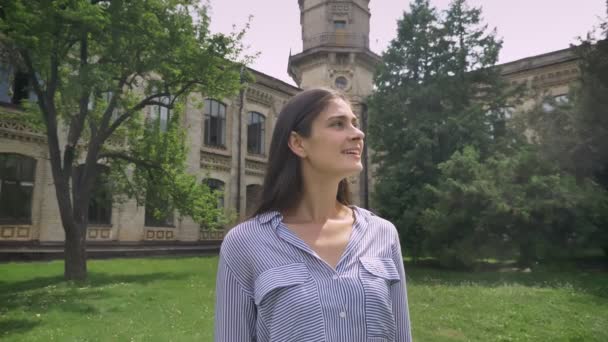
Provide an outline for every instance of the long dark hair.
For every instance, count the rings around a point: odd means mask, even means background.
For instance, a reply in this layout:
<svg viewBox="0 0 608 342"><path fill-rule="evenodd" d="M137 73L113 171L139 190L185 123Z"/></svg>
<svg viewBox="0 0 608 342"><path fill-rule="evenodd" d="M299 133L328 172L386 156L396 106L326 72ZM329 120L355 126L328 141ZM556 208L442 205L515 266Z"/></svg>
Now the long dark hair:
<svg viewBox="0 0 608 342"><path fill-rule="evenodd" d="M270 147L267 168L263 186L259 200L260 204L253 216L272 210L283 211L291 209L297 205L302 195L302 182L301 159L291 151L288 144L291 133L295 132L306 138L311 135L312 123L317 116L326 109L332 100L339 99L349 102L340 92L325 88L313 88L302 92L293 97L280 112L274 130ZM342 179L339 184L336 200L346 206L351 203L350 193L347 179Z"/></svg>

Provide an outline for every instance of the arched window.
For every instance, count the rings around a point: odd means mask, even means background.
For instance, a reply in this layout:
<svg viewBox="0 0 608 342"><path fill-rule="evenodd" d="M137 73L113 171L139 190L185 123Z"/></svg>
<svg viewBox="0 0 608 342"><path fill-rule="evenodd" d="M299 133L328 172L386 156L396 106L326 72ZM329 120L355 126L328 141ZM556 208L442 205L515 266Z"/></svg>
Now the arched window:
<svg viewBox="0 0 608 342"><path fill-rule="evenodd" d="M98 168L96 177L89 202L88 213L88 223L92 225L111 225L112 203L112 193L109 178L109 169L107 166L98 164L97 167ZM74 179L77 181L81 174L84 166L83 164L82 164L75 168Z"/></svg>
<svg viewBox="0 0 608 342"><path fill-rule="evenodd" d="M259 204L262 186L257 184L250 184L252 185L247 185L246 190L246 214L251 215L257 208Z"/></svg>
<svg viewBox="0 0 608 342"><path fill-rule="evenodd" d="M0 153L0 223L19 224L31 224L31 215L35 174L36 160L33 158L13 153Z"/></svg>
<svg viewBox="0 0 608 342"><path fill-rule="evenodd" d="M220 102L212 99L206 99L204 107L204 144L208 146L219 147L225 147L226 125L226 106Z"/></svg>
<svg viewBox="0 0 608 342"><path fill-rule="evenodd" d="M151 110L150 116L152 124L157 126L161 132L166 132L168 128L170 120L171 113L168 107L171 103L171 97L167 96L163 96L156 100L164 105L154 105Z"/></svg>
<svg viewBox="0 0 608 342"><path fill-rule="evenodd" d="M248 118L247 135L247 145L248 153L253 154L263 155L265 152L265 117L261 114L257 112L249 112Z"/></svg>
<svg viewBox="0 0 608 342"><path fill-rule="evenodd" d="M224 193L224 188L225 184L222 180L215 179L210 178L208 179L203 180L203 183L207 185L210 189L212 191L217 191L222 193L218 200L218 208L223 208L224 206L224 200L225 202L223 191Z"/></svg>

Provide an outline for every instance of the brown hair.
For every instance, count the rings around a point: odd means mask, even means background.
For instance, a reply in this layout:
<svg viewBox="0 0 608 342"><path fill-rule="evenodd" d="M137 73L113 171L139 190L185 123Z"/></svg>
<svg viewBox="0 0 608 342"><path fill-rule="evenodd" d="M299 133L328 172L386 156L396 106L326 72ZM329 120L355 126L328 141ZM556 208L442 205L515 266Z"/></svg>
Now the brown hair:
<svg viewBox="0 0 608 342"><path fill-rule="evenodd" d="M301 200L302 190L301 159L289 148L288 143L291 133L295 132L305 138L310 136L313 122L318 115L325 110L331 101L337 99L348 101L341 93L327 88L313 88L302 92L293 97L285 106L279 114L274 130L270 147L267 169L260 197L260 204L253 216L272 210L284 211L293 208ZM340 181L336 200L345 205L349 205L351 201L347 178Z"/></svg>

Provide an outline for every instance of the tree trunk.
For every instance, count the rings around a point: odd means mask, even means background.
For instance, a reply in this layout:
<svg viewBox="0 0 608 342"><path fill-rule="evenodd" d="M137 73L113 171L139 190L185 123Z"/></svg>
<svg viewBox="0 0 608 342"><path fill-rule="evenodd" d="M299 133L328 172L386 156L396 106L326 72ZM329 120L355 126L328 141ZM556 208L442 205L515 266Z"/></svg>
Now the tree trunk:
<svg viewBox="0 0 608 342"><path fill-rule="evenodd" d="M68 234L66 231L65 248L64 254L65 258L64 276L65 280L83 281L87 279L87 264L85 242L86 237L84 228L81 224L77 224Z"/></svg>

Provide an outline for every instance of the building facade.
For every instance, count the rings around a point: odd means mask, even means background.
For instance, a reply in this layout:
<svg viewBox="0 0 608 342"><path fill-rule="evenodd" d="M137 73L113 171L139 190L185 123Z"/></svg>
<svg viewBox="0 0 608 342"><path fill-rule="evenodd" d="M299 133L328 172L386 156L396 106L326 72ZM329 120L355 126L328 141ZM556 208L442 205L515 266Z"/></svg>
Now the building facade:
<svg viewBox="0 0 608 342"><path fill-rule="evenodd" d="M280 110L289 99L302 89L318 86L330 87L345 92L365 130L367 123L366 97L372 93L374 67L381 58L369 49L370 12L368 0L300 0L303 51L289 57L288 71L299 87L295 87L256 70L251 70L256 79L241 94L229 99L206 99L193 97L186 106L183 124L188 134L189 154L188 158L189 172L197 175L212 188L222 190L224 195L220 204L227 210L235 210L242 219L256 204L256 195L262 185L272 131ZM7 114L19 114L22 110L18 104L24 100L35 101L35 96L28 89L26 75L5 65L0 65L0 242L62 242L64 237L52 179L45 134L24 124L6 119ZM149 241L178 242L209 240L222 240L224 231L205 231L189 218L169 217L162 220L155 219L134 201L115 203L109 194L105 203L92 203L87 238L91 241L124 242L135 243ZM532 94L547 94L559 98L564 97L579 74L576 57L569 48L500 65L503 76L513 85L524 84ZM364 152L364 170L360 177L350 179L357 204L367 208L373 181L373 168ZM145 108L145 114L166 123L169 113L158 108ZM523 108L530 108L539 100L538 95L531 96L522 104ZM205 101L203 108L194 104L198 101Z"/></svg>

